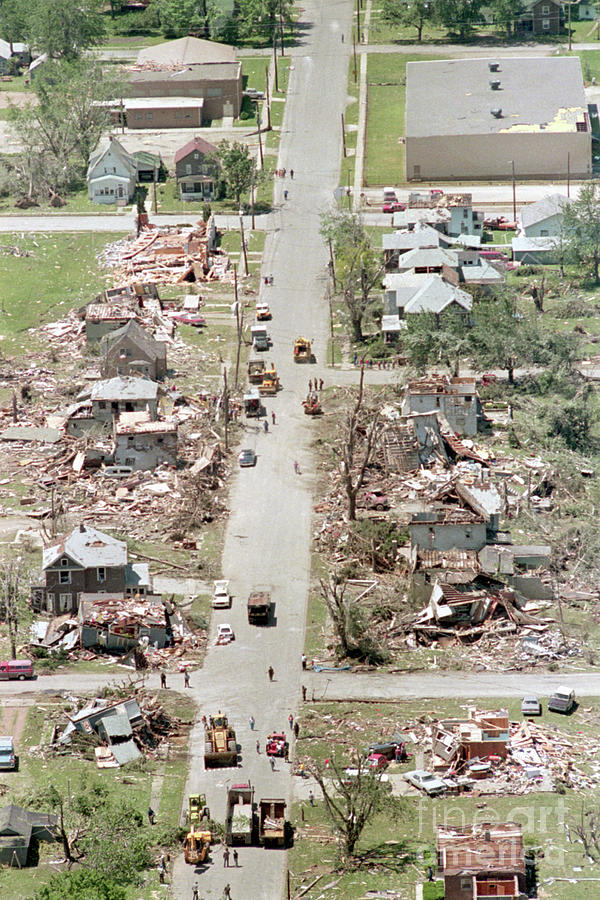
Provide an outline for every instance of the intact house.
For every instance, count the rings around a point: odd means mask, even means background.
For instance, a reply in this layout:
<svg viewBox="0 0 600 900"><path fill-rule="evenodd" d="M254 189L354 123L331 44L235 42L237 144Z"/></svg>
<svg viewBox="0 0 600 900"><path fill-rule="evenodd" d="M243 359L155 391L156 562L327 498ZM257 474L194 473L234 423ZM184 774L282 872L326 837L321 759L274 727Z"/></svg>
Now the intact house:
<svg viewBox="0 0 600 900"><path fill-rule="evenodd" d="M466 318L471 310L473 302L471 294L450 283L437 274L418 273L410 272L386 275L384 281L385 292L383 298L382 331L387 340L399 334L406 326L403 320L409 315L424 313L440 314L450 308L457 314Z"/></svg>
<svg viewBox="0 0 600 900"><path fill-rule="evenodd" d="M435 374L425 378L410 381L406 388L402 405L402 414L406 416L414 414L441 412L454 432L463 435L474 436L482 429L484 418L475 378L467 377L453 377Z"/></svg>
<svg viewBox="0 0 600 900"><path fill-rule="evenodd" d="M513 261L531 265L553 265L561 262L561 256L564 257L564 251L561 247L560 238L554 236L540 237L529 237L518 235L511 240Z"/></svg>
<svg viewBox="0 0 600 900"><path fill-rule="evenodd" d="M547 177L565 178L569 169L572 177L585 178L591 173L591 132L580 61L577 57L527 58L504 58L499 62L487 58L408 62L406 69L406 116L405 143L407 180L509 180L512 173L520 180Z"/></svg>
<svg viewBox="0 0 600 900"><path fill-rule="evenodd" d="M171 128L184 128L201 127L203 120L204 99L190 96L170 96L166 97L142 96L110 101L112 123L116 126L131 129L150 129L158 131Z"/></svg>
<svg viewBox="0 0 600 900"><path fill-rule="evenodd" d="M565 31L564 22L565 15L561 3L554 0L525 0L522 11L514 23L514 31L516 35L556 35Z"/></svg>
<svg viewBox="0 0 600 900"><path fill-rule="evenodd" d="M211 200L215 198L218 169L215 157L218 148L197 136L177 150L174 157L176 177L180 192L180 196L183 201L192 200Z"/></svg>
<svg viewBox="0 0 600 900"><path fill-rule="evenodd" d="M148 378L153 381L162 380L167 373L166 342L156 341L149 331L134 319L130 319L126 324L104 336L101 341L102 361L101 371L104 378L112 378L118 376L140 376Z"/></svg>
<svg viewBox="0 0 600 900"><path fill-rule="evenodd" d="M564 210L570 201L564 196L560 194L552 194L536 202L528 204L522 207L518 216L519 231L523 237L532 238L554 236L559 236L562 230Z"/></svg>
<svg viewBox="0 0 600 900"><path fill-rule="evenodd" d="M148 564L129 564L126 543L92 527L82 524L68 535L61 538L43 549L42 559L43 584L33 589L33 607L56 615L77 611L81 594L91 593L117 592L122 595L146 595L150 590L150 582Z"/></svg>
<svg viewBox="0 0 600 900"><path fill-rule="evenodd" d="M127 415L121 417L114 427L114 463L130 467L134 470L151 470L162 464L177 466L178 427L176 423L163 421L149 421L146 415L141 422L134 413L134 421Z"/></svg>
<svg viewBox="0 0 600 900"><path fill-rule="evenodd" d="M205 125L214 119L239 116L242 104L242 65L237 59L234 47L216 42L201 40L190 36L142 49L139 53L136 64L129 73L123 101L124 106L132 103L132 97L148 101L147 106L126 110L127 127L163 128ZM190 105L186 107L182 101L187 101Z"/></svg>
<svg viewBox="0 0 600 900"><path fill-rule="evenodd" d="M439 197L424 192L410 192L408 204L410 210L427 209L438 211L438 215L443 214L443 225L441 230L446 234L454 237L466 234L482 237L484 216L484 212L472 210L472 193L446 193Z"/></svg>
<svg viewBox="0 0 600 900"><path fill-rule="evenodd" d="M502 897L506 900L520 900L525 897L526 873L522 826L514 822L504 823L485 823L462 826L438 826L436 842L438 873L444 877L444 895L447 900L480 900L485 897Z"/></svg>
<svg viewBox="0 0 600 900"><path fill-rule="evenodd" d="M451 249L464 248L476 250L481 247L481 238L477 236L464 234L451 237L444 232L439 224L435 226L422 221L416 223L412 229L406 230L398 230L383 235L382 244L385 266L387 271L397 271L399 256L412 250L437 248L447 250ZM393 224L397 224L395 216Z"/></svg>
<svg viewBox="0 0 600 900"><path fill-rule="evenodd" d="M95 203L124 205L132 201L135 193L138 174L138 165L134 156L128 152L118 140L111 135L107 140L102 140L97 148L90 156L87 173L88 197Z"/></svg>
<svg viewBox="0 0 600 900"><path fill-rule="evenodd" d="M90 398L92 406L92 417L99 422L109 424L114 420L118 418L121 413L148 412L151 420L156 421L158 412L158 384L148 379L131 376L118 376L111 378L97 381L92 386L90 392Z"/></svg>

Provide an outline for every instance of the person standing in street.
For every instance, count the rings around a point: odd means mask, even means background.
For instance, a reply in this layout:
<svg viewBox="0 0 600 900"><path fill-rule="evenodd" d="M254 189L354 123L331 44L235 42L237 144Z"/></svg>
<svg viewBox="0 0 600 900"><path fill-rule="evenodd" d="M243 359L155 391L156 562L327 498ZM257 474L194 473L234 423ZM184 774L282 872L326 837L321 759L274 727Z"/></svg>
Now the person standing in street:
<svg viewBox="0 0 600 900"><path fill-rule="evenodd" d="M269 759L272 771L274 772L275 770L275 761L274 757L270 756Z"/></svg>
<svg viewBox="0 0 600 900"><path fill-rule="evenodd" d="M271 416L272 420L272 424L275 425L276 423L276 415L274 411L272 411Z"/></svg>
<svg viewBox="0 0 600 900"><path fill-rule="evenodd" d="M239 858L237 849L233 848L233 859L235 867L239 867Z"/></svg>
<svg viewBox="0 0 600 900"><path fill-rule="evenodd" d="M223 863L224 867L229 867L229 862L230 854L229 847L226 845L223 851Z"/></svg>
<svg viewBox="0 0 600 900"><path fill-rule="evenodd" d="M224 896L225 900L231 900L231 888L229 884L226 884L224 888Z"/></svg>
<svg viewBox="0 0 600 900"><path fill-rule="evenodd" d="M294 733L294 737L297 739L299 735L299 727L300 727L298 722L297 719L294 723L293 729Z"/></svg>
<svg viewBox="0 0 600 900"><path fill-rule="evenodd" d="M189 672L186 668L184 671L184 687L189 688L190 688L190 677Z"/></svg>
<svg viewBox="0 0 600 900"><path fill-rule="evenodd" d="M249 719L250 729L253 730L254 730L255 722L255 720L253 716L250 716Z"/></svg>
<svg viewBox="0 0 600 900"><path fill-rule="evenodd" d="M310 790L309 793L308 797L310 806L313 807L314 807L315 803L314 802L314 794L312 790Z"/></svg>
<svg viewBox="0 0 600 900"><path fill-rule="evenodd" d="M256 742L256 751L260 756L260 742L258 739Z"/></svg>
<svg viewBox="0 0 600 900"><path fill-rule="evenodd" d="M272 666L269 666L268 670L268 674L270 682L273 682L274 678L274 670Z"/></svg>
<svg viewBox="0 0 600 900"><path fill-rule="evenodd" d="M164 671L161 671L160 678L161 684L161 688L166 689L167 687L166 675Z"/></svg>
<svg viewBox="0 0 600 900"><path fill-rule="evenodd" d="M305 654L303 652L301 659L302 669L305 670L306 670L307 666L307 658Z"/></svg>
<svg viewBox="0 0 600 900"><path fill-rule="evenodd" d="M199 900L198 886L197 882L195 882L192 889L192 900Z"/></svg>
<svg viewBox="0 0 600 900"><path fill-rule="evenodd" d="M294 177L294 170L292 169L290 169L290 177L292 181Z"/></svg>

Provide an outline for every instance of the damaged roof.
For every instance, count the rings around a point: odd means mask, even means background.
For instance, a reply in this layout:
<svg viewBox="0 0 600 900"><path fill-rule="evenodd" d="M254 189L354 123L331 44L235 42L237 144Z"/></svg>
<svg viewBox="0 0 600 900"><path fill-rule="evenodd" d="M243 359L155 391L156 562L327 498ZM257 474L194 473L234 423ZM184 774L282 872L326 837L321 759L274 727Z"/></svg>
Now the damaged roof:
<svg viewBox="0 0 600 900"><path fill-rule="evenodd" d="M116 539L90 526L82 524L70 534L43 550L42 566L45 570L64 554L84 568L99 567L112 567L125 566L127 562L127 547L125 542Z"/></svg>
<svg viewBox="0 0 600 900"><path fill-rule="evenodd" d="M112 378L98 381L93 384L90 393L91 401L128 400L151 400L156 399L158 392L158 384L148 379L131 376L119 376Z"/></svg>
<svg viewBox="0 0 600 900"><path fill-rule="evenodd" d="M512 871L525 874L525 867L522 826L515 822L495 824L485 823L468 825L464 827L437 826L437 851L443 855L443 870L445 876L475 874L483 872L503 872Z"/></svg>

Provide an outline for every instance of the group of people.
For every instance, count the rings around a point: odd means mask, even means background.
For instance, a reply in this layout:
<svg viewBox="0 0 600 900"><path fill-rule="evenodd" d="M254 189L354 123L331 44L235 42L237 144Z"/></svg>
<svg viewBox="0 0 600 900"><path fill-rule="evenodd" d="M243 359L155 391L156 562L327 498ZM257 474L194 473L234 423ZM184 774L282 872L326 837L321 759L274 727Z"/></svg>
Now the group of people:
<svg viewBox="0 0 600 900"><path fill-rule="evenodd" d="M375 368L382 369L395 369L396 367L401 365L400 360L395 357L392 357L388 359L376 360L360 357L355 353L353 356L353 365L362 368L367 368L371 369Z"/></svg>
<svg viewBox="0 0 600 900"><path fill-rule="evenodd" d="M280 169L276 169L275 172L276 177L285 178L287 174L287 170L285 167ZM292 181L294 177L294 170L290 169L289 174Z"/></svg>
<svg viewBox="0 0 600 900"><path fill-rule="evenodd" d="M313 387L313 380L309 378L308 385L309 393L312 393L313 391L323 391L324 381L321 377L320 379L314 378L314 389Z"/></svg>

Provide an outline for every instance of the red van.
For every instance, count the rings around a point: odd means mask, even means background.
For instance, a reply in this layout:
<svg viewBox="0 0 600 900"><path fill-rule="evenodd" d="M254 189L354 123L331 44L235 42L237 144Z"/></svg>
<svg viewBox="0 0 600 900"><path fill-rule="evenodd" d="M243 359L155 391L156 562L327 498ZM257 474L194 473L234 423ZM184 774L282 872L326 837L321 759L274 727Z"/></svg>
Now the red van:
<svg viewBox="0 0 600 900"><path fill-rule="evenodd" d="M34 674L33 663L29 660L12 660L10 661L4 661L0 662L0 680L17 680L34 679Z"/></svg>

